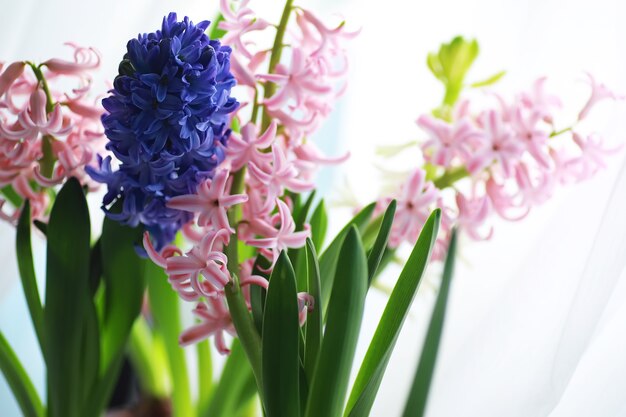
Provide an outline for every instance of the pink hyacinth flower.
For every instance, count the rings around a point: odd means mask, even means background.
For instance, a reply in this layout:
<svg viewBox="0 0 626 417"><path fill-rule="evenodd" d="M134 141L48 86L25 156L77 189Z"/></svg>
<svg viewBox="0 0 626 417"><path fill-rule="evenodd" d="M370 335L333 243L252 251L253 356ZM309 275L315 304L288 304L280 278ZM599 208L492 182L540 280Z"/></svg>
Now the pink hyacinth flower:
<svg viewBox="0 0 626 417"><path fill-rule="evenodd" d="M397 200L397 207L389 242L391 247L397 247L404 239L412 243L416 240L423 225L426 220L432 204L437 200L438 195L438 191L431 181L426 181L426 173L421 169L417 169L412 173L407 182L403 185L401 196Z"/></svg>
<svg viewBox="0 0 626 417"><path fill-rule="evenodd" d="M201 323L193 326L182 333L179 339L180 346L184 346L198 342L211 336L215 336L215 345L219 353L224 354L231 353L226 344L225 337L225 332L235 336L236 332L232 322L232 319L223 299L218 299L208 299L204 302L200 302L193 311L194 315L201 320Z"/></svg>
<svg viewBox="0 0 626 417"><path fill-rule="evenodd" d="M256 17L251 9L247 7L249 0L242 0L237 11L233 11L230 6L228 0L220 0L220 10L225 20L218 24L219 28L227 32L220 41L226 45L233 45L240 54L249 59L252 55L246 46L246 43L242 40L242 36L250 32L262 30L270 26L270 23L262 19Z"/></svg>
<svg viewBox="0 0 626 417"><path fill-rule="evenodd" d="M458 209L458 216L457 221L460 229L467 233L473 240L486 240L490 239L493 233L493 228L489 227L486 234L482 235L479 230L484 224L486 220L491 213L491 206L489 198L486 196L469 198L459 192L456 195L456 202Z"/></svg>
<svg viewBox="0 0 626 417"><path fill-rule="evenodd" d="M229 225L227 210L233 205L245 203L249 198L244 194L231 195L227 192L227 188L229 173L227 170L219 170L212 179L208 179L199 185L196 194L185 195L173 197L167 204L170 208L187 211L194 213L199 213L198 222L198 226L205 227L210 225L218 229L224 229L234 233L234 229Z"/></svg>
<svg viewBox="0 0 626 417"><path fill-rule="evenodd" d="M257 134L257 126L251 122L244 125L241 129L241 136L233 133L229 139L227 150L227 154L231 162L231 167L233 171L237 171L251 162L260 167L264 167L269 164L271 158L270 154L261 152L261 151L270 147L274 142L276 137L277 125L275 121L272 121L264 133L260 135Z"/></svg>
<svg viewBox="0 0 626 417"><path fill-rule="evenodd" d="M69 61L55 58L45 61L42 65L46 66L48 70L55 74L68 75L83 75L88 71L96 69L100 66L101 58L99 52L89 46L89 48L81 47L73 43L68 42L65 45L69 46L74 49L74 61Z"/></svg>
<svg viewBox="0 0 626 417"><path fill-rule="evenodd" d="M469 159L471 154L470 144L472 139L480 138L481 134L466 120L461 120L454 124L450 124L429 115L422 115L417 119L417 124L429 133L430 139L423 144L422 148L426 154L426 158L431 162L437 165L448 167L454 157L458 157L465 161Z"/></svg>
<svg viewBox="0 0 626 417"><path fill-rule="evenodd" d="M603 100L610 99L616 100L617 99L623 99L623 96L619 96L611 90L604 84L597 81L595 79L590 73L586 73L591 89L592 89L590 98L580 112L578 116L578 120L582 120L587 117L592 108L599 102Z"/></svg>
<svg viewBox="0 0 626 417"><path fill-rule="evenodd" d="M514 167L518 161L523 151L522 145L517 141L512 132L503 122L499 113L491 110L482 114L480 120L483 127L485 140L481 147L473 156L467 164L468 171L473 174L477 173L497 162L507 177L512 175Z"/></svg>
<svg viewBox="0 0 626 417"><path fill-rule="evenodd" d="M530 212L530 207L521 205L516 196L516 195L506 190L505 185L497 182L492 176L486 182L485 190L491 201L494 211L504 219L512 221L518 221L525 217Z"/></svg>
<svg viewBox="0 0 626 417"><path fill-rule="evenodd" d="M553 114L554 110L562 107L561 100L556 96L548 93L545 88L546 77L541 77L534 82L533 87L530 91L522 93L520 97L520 101L525 107L533 112L538 113L541 119L550 124L553 122Z"/></svg>
<svg viewBox="0 0 626 417"><path fill-rule="evenodd" d="M0 97L5 94L11 85L21 76L23 72L25 67L25 63L20 61L12 63L6 67L0 76Z"/></svg>
<svg viewBox="0 0 626 417"><path fill-rule="evenodd" d="M276 203L278 207L278 213L274 220L279 224L279 228L274 230L271 236L262 238L253 238L246 241L247 244L261 249L266 256L272 259L272 267L274 266L282 250L289 248L299 248L305 245L306 239L310 234L309 230L295 232L295 224L288 206L281 200L277 198Z"/></svg>
<svg viewBox="0 0 626 417"><path fill-rule="evenodd" d="M511 125L519 139L525 144L528 151L538 163L542 165L544 168L548 168L550 163L550 157L548 151L547 143L549 139L549 134L536 126L541 121L541 113L537 112L533 112L527 117L524 116L521 108L516 108L512 116Z"/></svg>
<svg viewBox="0 0 626 417"><path fill-rule="evenodd" d="M293 99L295 109L303 106L306 96L311 95L329 94L332 90L332 86L321 82L315 75L312 68L308 65L306 55L298 48L292 48L291 64L289 70L273 74L262 74L257 76L260 80L274 82L280 86L279 90L271 97L263 102L269 109L278 109L292 102Z"/></svg>
<svg viewBox="0 0 626 417"><path fill-rule="evenodd" d="M64 136L70 133L72 129L71 124L65 123L60 105L56 104L48 117L46 110L46 96L42 89L38 88L31 93L28 107L19 113L17 122L11 126L5 126L4 123L0 123L0 134L7 139L16 141L23 140L29 141L37 139L41 135Z"/></svg>
<svg viewBox="0 0 626 417"><path fill-rule="evenodd" d="M280 146L274 144L272 147L272 163L270 172L266 172L252 162L249 166L249 171L252 177L267 188L266 201L265 208L272 206L274 201L283 194L285 188L294 192L303 192L311 190L314 186L314 184L303 181L297 178L299 174L291 162L289 162L284 152Z"/></svg>

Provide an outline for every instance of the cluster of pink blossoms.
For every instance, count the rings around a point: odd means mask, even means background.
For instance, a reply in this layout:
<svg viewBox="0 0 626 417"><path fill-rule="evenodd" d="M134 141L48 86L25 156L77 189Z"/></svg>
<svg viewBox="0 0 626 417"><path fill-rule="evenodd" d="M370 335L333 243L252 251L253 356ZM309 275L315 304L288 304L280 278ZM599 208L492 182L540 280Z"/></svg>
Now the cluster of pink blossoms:
<svg viewBox="0 0 626 417"><path fill-rule="evenodd" d="M195 213L195 220L183 227L182 234L192 246L187 252L172 244L157 253L146 233L144 245L151 259L165 270L172 286L184 300L198 302L193 312L201 322L181 334L180 343L185 345L214 335L219 352L228 353L223 332L234 335L235 331L224 297L224 288L232 279L225 248L234 237L254 249L274 265L282 250L302 247L310 233L308 225L298 231L292 215L293 203L287 193L302 193L314 189L312 178L319 165L339 163L349 157L326 158L308 138L332 110L332 104L344 90L347 64L343 43L357 34L345 30L343 23L335 27L329 27L308 10L292 7L289 24L282 29L257 16L243 0L234 11L226 0L221 0L221 11L224 18L218 26L227 32L220 41L232 47L231 70L249 98L242 105L234 117L241 128L230 136L226 150L226 159L218 168L213 178L200 185L196 193L172 198L168 203L170 207ZM238 279L249 304L249 285L269 286L265 277L253 274L254 258L239 259ZM247 38L252 32L271 31L278 33L282 30L285 37L277 47L257 45ZM313 298L304 292L298 295L301 323L305 321L307 311L313 307Z"/></svg>
<svg viewBox="0 0 626 417"><path fill-rule="evenodd" d="M49 204L47 190L72 176L77 177L83 184L91 188L96 186L85 173L84 167L94 161L96 153L102 145L103 131L99 118L103 111L98 99L89 95L92 82L92 72L100 66L100 56L94 49L68 44L74 51L73 60L50 59L38 66L27 62L0 63L0 185L5 196L15 195L30 200L33 219L44 219ZM0 197L0 217L14 224L19 216L19 208L15 207L12 213L2 209L6 201ZM69 91L61 89L68 84L68 79L75 82L76 87Z"/></svg>
<svg viewBox="0 0 626 417"><path fill-rule="evenodd" d="M576 131L576 125L559 131L554 126L555 114L561 107L561 100L545 90L545 77L536 81L531 89L517 95L511 102L495 94L495 105L475 110L471 101L463 100L455 107L451 120L445 120L426 114L419 117L416 123L427 133L428 139L421 145L426 166L414 170L397 194L380 200L380 211L393 198L397 199L398 205L389 245L396 247L403 241L414 243L429 212L436 206L442 208L442 222L434 257L441 258L445 253L449 232L455 224L474 240L490 239L493 231L487 220L494 213L507 220L519 220L526 216L532 207L548 200L557 185L587 180L605 165L605 158L619 150L606 148L598 134L584 135ZM621 98L589 75L589 81L592 91L590 98L578 115L578 122L584 119L599 100Z"/></svg>

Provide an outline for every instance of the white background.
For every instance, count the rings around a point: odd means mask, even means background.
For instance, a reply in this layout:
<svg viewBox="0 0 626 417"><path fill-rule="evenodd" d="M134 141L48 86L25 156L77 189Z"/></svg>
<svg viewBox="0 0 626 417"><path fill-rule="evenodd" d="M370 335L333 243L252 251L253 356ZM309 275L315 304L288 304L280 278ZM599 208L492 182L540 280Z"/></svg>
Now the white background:
<svg viewBox="0 0 626 417"><path fill-rule="evenodd" d="M488 242L463 242L451 297L444 338L427 415L432 416L560 416L626 416L626 326L626 281L621 275L620 238L626 231L619 215L608 220L616 222L598 232L622 159L622 153L610 161L611 168L588 183L558 190L556 197L520 223L496 222L495 238ZM473 82L503 69L509 72L499 88L509 93L528 87L537 76L551 76L551 88L564 98L566 114L572 116L587 96L581 73L588 70L617 90L626 93L625 3L619 0L571 1L472 0L416 1L303 0L297 4L324 13L338 12L348 20L348 27L362 27L361 35L351 45L350 85L336 112L316 138L329 151L351 150L353 159L342 168L325 172L320 178L321 188L334 201L345 200L345 187L363 204L378 196L382 174L374 165L388 168L392 163L374 157L375 146L423 138L413 120L439 103L443 91L424 66L426 53L458 34L479 39L482 53L469 77ZM27 59L37 61L68 53L61 45L65 40L94 46L104 54L103 79L113 77L128 38L157 28L163 15L172 10L198 21L215 16L217 1L156 1L2 0L3 23L0 30L0 60ZM399 416L416 365L423 330L439 278L433 269L417 299L388 370L372 415L378 417ZM41 364L19 286L13 251L14 231L3 224L0 229L0 325L33 376L38 387L42 388ZM626 139L625 106L600 105L589 124L599 128L613 144ZM385 303L385 295L374 291L369 298L358 360L363 355ZM282 2L253 0L251 5L270 21L277 21ZM0 416L19 415L4 383L0 380ZM406 170L420 158L412 150L392 170ZM335 229L348 217L347 209L333 208ZM612 207L619 207L626 185L620 184ZM393 282L393 270L385 282Z"/></svg>

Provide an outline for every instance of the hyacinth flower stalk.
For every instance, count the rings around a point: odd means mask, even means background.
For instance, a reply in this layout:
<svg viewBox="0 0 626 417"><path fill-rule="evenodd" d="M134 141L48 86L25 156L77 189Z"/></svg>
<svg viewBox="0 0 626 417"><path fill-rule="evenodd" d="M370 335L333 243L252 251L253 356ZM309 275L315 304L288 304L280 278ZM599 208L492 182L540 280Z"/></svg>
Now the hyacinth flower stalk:
<svg viewBox="0 0 626 417"><path fill-rule="evenodd" d="M483 81L467 85L464 78L478 54L478 43L458 37L428 56L428 67L445 88L445 95L441 105L431 113L419 115L416 124L424 131L425 140L381 151L391 158L397 150L407 151L412 146L419 146L418 158L424 163L410 170L401 184L391 184L389 192L379 200L379 213L394 198L398 200L398 208L390 242L390 253L403 242L414 242L428 213L435 207L442 208L442 227L435 254L436 259L443 259L451 228L456 224L462 234L473 240L487 240L495 233L489 219L495 215L514 222L523 219L532 208L549 200L559 186L588 180L607 165L608 158L620 150L620 146L606 146L598 132L590 132L585 119L600 100L623 99L589 74L584 75L591 89L589 99L583 104L576 120L564 127L557 125L563 100L548 91L548 78L538 78L531 87L510 99L492 90L493 86L505 73L501 72ZM467 90L482 91L481 95Z"/></svg>

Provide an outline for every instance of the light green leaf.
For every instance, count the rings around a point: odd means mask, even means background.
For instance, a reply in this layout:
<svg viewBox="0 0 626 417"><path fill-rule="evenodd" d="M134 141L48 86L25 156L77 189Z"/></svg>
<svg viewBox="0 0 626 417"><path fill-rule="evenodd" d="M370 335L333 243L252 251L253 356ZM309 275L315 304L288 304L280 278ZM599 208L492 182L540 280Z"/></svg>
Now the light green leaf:
<svg viewBox="0 0 626 417"><path fill-rule="evenodd" d="M2 332L0 332L0 369L22 412L25 417L42 417L45 415L43 405L29 377L25 371L18 358L5 338Z"/></svg>
<svg viewBox="0 0 626 417"><path fill-rule="evenodd" d="M453 230L450 241L441 284L435 304L418 366L406 405L404 412L403 417L422 417L425 411L432 378L436 362L445 318L448 297L452 280L454 267L457 237L456 230Z"/></svg>
<svg viewBox="0 0 626 417"><path fill-rule="evenodd" d="M168 282L167 276L161 267L151 262L146 262L145 272L148 288L149 299L151 310L155 323L155 331L162 335L164 342L169 364L170 375L172 383L172 398L173 414L179 417L186 417L193 416L195 412L191 398L190 384L188 374L187 363L184 349L180 346L178 340L182 331L182 327L180 315L179 298Z"/></svg>
<svg viewBox="0 0 626 417"><path fill-rule="evenodd" d="M342 278L334 281L332 293L328 309L327 323L319 355L311 383L305 417L318 417L325 416L332 417L341 415L346 393L363 315L365 297L368 285L366 257L356 225L351 225L346 234L339 256L336 274Z"/></svg>
<svg viewBox="0 0 626 417"><path fill-rule="evenodd" d="M506 73L506 71L501 71L488 78L487 79L470 84L470 87L474 88L478 88L488 86L494 84L500 80Z"/></svg>
<svg viewBox="0 0 626 417"><path fill-rule="evenodd" d="M367 417L370 412L389 360L403 324L420 283L437 237L441 211L437 209L429 216L393 290L361 366L349 399L345 415L352 417Z"/></svg>
<svg viewBox="0 0 626 417"><path fill-rule="evenodd" d="M245 353L238 339L235 339L231 347L231 352L228 357L217 384L212 395L208 410L199 417L231 417L236 414L237 410L250 399L247 387L251 385L255 387L255 379Z"/></svg>
<svg viewBox="0 0 626 417"><path fill-rule="evenodd" d="M271 275L266 299L263 324L262 345L262 361L264 396L265 411L267 417L281 417L285 416L296 417L300 416L299 383L299 336L298 305L295 275L293 268L286 253L282 251Z"/></svg>

